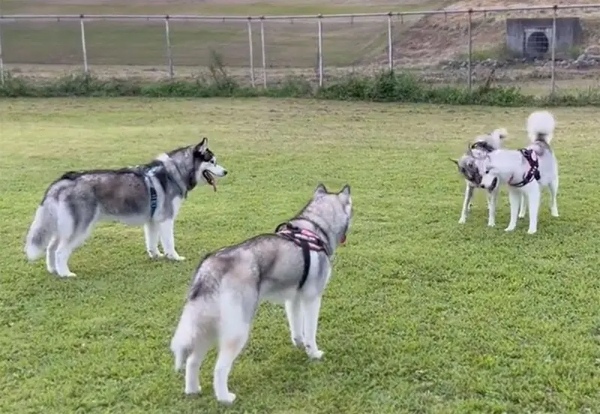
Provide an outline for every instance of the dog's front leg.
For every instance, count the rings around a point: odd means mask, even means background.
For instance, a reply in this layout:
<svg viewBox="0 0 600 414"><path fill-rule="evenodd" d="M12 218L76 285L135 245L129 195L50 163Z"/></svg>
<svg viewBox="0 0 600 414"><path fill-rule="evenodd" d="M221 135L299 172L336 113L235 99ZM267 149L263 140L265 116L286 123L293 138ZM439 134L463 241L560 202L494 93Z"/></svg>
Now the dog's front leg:
<svg viewBox="0 0 600 414"><path fill-rule="evenodd" d="M510 214L510 221L508 226L504 231L513 231L516 227L518 215L520 200L520 191L510 188L509 187L509 192Z"/></svg>
<svg viewBox="0 0 600 414"><path fill-rule="evenodd" d="M303 299L302 305L304 316L304 326L305 344L304 344L307 355L312 359L321 359L324 353L317 348L316 338L321 302L321 296L314 298L309 298Z"/></svg>
<svg viewBox="0 0 600 414"><path fill-rule="evenodd" d="M526 214L526 197L525 193L522 193L520 199L520 206L518 218L524 218Z"/></svg>
<svg viewBox="0 0 600 414"><path fill-rule="evenodd" d="M463 224L466 222L467 214L470 209L470 205L474 190L474 188L467 183L466 186L464 199L462 209L461 216L459 220L459 224Z"/></svg>
<svg viewBox="0 0 600 414"><path fill-rule="evenodd" d="M159 224L155 222L149 222L144 225L144 231L146 247L147 252L150 258L159 258L163 256L158 248L159 238Z"/></svg>
<svg viewBox="0 0 600 414"><path fill-rule="evenodd" d="M174 220L170 219L166 220L160 224L160 239L165 255L168 259L173 260L180 261L185 260L185 257L179 256L175 250L174 243Z"/></svg>
<svg viewBox="0 0 600 414"><path fill-rule="evenodd" d="M526 186L524 189L527 193L529 212L529 225L528 234L533 234L537 232L537 224L538 216L541 194L541 190L539 185L537 181L534 181Z"/></svg>
<svg viewBox="0 0 600 414"><path fill-rule="evenodd" d="M489 194L488 195L488 226L490 227L494 227L495 225L495 218L497 199L499 191L499 189L497 188Z"/></svg>
<svg viewBox="0 0 600 414"><path fill-rule="evenodd" d="M290 330L291 337L293 345L297 347L304 347L303 318L301 303L298 293L294 298L285 302L285 308Z"/></svg>

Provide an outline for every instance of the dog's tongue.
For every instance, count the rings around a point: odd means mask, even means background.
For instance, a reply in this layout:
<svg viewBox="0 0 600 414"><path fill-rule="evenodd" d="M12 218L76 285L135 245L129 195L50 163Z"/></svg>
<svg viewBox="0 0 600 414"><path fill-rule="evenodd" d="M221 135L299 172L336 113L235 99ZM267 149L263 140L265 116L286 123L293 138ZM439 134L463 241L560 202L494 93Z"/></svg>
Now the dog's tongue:
<svg viewBox="0 0 600 414"><path fill-rule="evenodd" d="M343 245L345 244L346 240L346 235L344 234L341 239L340 244Z"/></svg>

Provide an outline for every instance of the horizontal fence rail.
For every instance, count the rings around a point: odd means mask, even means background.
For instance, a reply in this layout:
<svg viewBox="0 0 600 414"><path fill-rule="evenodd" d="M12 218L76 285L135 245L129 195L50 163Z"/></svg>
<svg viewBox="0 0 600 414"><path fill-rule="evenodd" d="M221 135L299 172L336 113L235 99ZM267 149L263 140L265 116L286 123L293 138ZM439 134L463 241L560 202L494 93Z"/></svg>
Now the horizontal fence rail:
<svg viewBox="0 0 600 414"><path fill-rule="evenodd" d="M267 87L289 75L305 77L322 87L327 80L349 73L372 73L378 70L406 71L427 81L441 85L462 84L471 90L475 87L489 87L493 82L533 88L546 80L545 92L552 94L566 88L568 77L577 78L582 87L595 88L600 77L600 44L597 53L589 53L576 41L570 50L560 49L564 41L558 34L562 17L579 17L585 30L597 23L600 32L600 4L548 5L390 12L267 16L211 16L176 14L162 15L78 14L26 15L0 15L0 82L4 85L7 75L56 76L55 68L70 71L78 65L85 74L119 67L121 77L143 74L172 79L182 76L194 76L196 70L205 69L212 74L227 70L253 87ZM536 39L541 44L523 45L537 51L539 56L515 58L514 41L509 41L507 15L513 18L541 18L551 22ZM428 31L428 19L438 19L430 26L434 32L441 25L437 38ZM490 33L502 38L490 42Z"/></svg>

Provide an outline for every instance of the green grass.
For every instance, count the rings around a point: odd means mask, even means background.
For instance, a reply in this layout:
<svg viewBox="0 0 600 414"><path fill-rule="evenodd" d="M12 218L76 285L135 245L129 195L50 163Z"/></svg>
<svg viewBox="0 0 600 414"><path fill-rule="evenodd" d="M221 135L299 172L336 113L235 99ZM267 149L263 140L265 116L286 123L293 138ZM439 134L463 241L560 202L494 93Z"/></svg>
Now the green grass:
<svg viewBox="0 0 600 414"><path fill-rule="evenodd" d="M249 15L313 15L322 14L428 10L440 7L444 2L440 0L429 0L425 2L380 0L373 2L323 2L274 1L258 2L238 0L230 2L212 1L193 2L180 0L155 2L132 0L63 1L59 0L4 0L0 5L2 14L146 14ZM163 21L113 21L89 21L85 27L89 65L129 65L163 67L167 61ZM79 21L32 21L2 22L3 59L6 65L81 65L82 59ZM196 22L171 21L171 40L175 66L208 66L210 49L218 50L224 57L226 65L232 67L249 67L248 35L245 21L235 22L208 21ZM386 57L387 17L378 19L356 19L352 24L349 19L324 21L324 48L327 66L347 66L372 63L372 59ZM293 21L266 21L265 26L265 44L268 68L314 68L317 64L317 20L297 20ZM257 20L254 26L253 46L255 66L260 66L261 58L260 27ZM398 38L418 17L405 17L405 24L396 23L394 38Z"/></svg>
<svg viewBox="0 0 600 414"><path fill-rule="evenodd" d="M80 99L0 100L1 149L0 180L1 239L0 306L0 413L166 413L259 412L263 413L532 412L594 412L600 405L598 279L597 156L600 145L593 135L600 127L596 109L554 109L558 124L554 145L561 165L560 218L550 217L548 195L544 193L538 233L530 237L522 220L513 234L503 233L509 215L505 190L500 196L496 228L487 228L484 196L479 194L466 225L457 225L464 185L448 158L458 156L473 136L503 125L512 133L508 146L517 148L525 142L523 127L529 108L513 109L255 99L164 100ZM239 398L230 410L218 408L212 395L213 352L206 361L201 376L206 394L195 399L183 396L183 376L174 372L168 347L194 267L203 253L272 229L302 207L319 181L337 190L346 182L352 186L355 215L347 245L337 253L333 278L324 296L318 338L325 360L314 364L291 345L283 309L272 304L262 304L248 345L232 371L230 386ZM215 194L207 186L194 191L184 205L176 225L176 248L188 260L181 263L153 262L145 257L142 230L117 224L100 224L89 241L72 256L71 268L79 277L62 281L45 273L44 263L27 264L22 251L23 239L47 183L67 169L116 167L145 162L163 150L196 141L202 135L208 136L211 148L230 172Z"/></svg>

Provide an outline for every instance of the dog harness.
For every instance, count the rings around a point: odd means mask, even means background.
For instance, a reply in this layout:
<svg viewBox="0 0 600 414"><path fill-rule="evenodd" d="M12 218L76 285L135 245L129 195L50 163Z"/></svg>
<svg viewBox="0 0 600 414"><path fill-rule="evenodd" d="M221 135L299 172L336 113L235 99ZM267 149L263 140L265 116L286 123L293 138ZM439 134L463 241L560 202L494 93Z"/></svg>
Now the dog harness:
<svg viewBox="0 0 600 414"><path fill-rule="evenodd" d="M325 242L314 232L306 229L302 229L289 223L283 223L276 227L275 233L294 243L302 249L304 262L304 268L302 276L298 286L299 291L303 287L306 282L310 268L310 251L314 251L318 252L322 251L329 255L330 255L329 248Z"/></svg>
<svg viewBox="0 0 600 414"><path fill-rule="evenodd" d="M151 178L154 174L154 167L144 173L144 178L149 191L150 201L150 217L153 217L157 208L157 194L156 189L153 182Z"/></svg>
<svg viewBox="0 0 600 414"><path fill-rule="evenodd" d="M529 164L530 167L528 172L524 175L522 180L516 184L511 183L513 176L509 181L509 185L516 187L522 187L526 185L534 180L540 180L539 164L537 154L533 150L529 149L520 149L519 151Z"/></svg>

